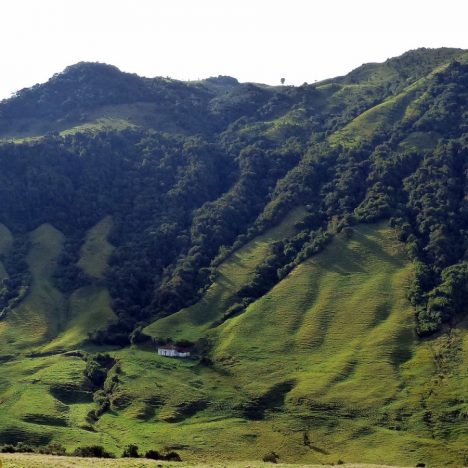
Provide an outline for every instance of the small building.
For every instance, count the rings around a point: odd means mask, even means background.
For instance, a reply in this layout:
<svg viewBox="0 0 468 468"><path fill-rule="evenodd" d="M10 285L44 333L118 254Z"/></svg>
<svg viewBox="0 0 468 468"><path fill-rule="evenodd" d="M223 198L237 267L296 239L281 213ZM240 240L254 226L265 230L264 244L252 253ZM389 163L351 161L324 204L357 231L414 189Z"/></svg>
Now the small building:
<svg viewBox="0 0 468 468"><path fill-rule="evenodd" d="M190 356L190 350L187 348L170 344L166 345L160 346L158 348L158 354L162 356L171 357L176 357L185 358Z"/></svg>

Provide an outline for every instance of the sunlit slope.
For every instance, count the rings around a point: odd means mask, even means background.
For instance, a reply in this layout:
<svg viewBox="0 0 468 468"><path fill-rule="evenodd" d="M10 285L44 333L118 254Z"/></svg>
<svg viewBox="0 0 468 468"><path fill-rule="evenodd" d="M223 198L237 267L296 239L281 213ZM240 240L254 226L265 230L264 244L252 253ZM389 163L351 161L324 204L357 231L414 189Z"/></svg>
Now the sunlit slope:
<svg viewBox="0 0 468 468"><path fill-rule="evenodd" d="M113 248L106 239L112 226L112 218L106 217L88 232L81 250L79 265L90 276L90 284L74 291L69 295L62 294L55 286L53 277L65 238L62 233L49 224L42 225L30 233L30 249L26 260L32 276L31 288L23 301L8 313L5 319L0 322L0 354L16 354L21 351L34 349L41 345L40 351L70 349L88 339L88 333L104 327L116 318L110 306L110 295L102 280L108 259ZM11 233L3 225L0 229L0 249L6 252L12 241ZM7 273L0 262L0 275L5 277Z"/></svg>
<svg viewBox="0 0 468 468"><path fill-rule="evenodd" d="M406 299L406 290L412 270L390 228L362 226L357 229L350 240L341 235L321 254L303 263L269 293L250 306L244 314L230 321L222 327L215 352L219 359L241 361L243 370L248 375L265 375L265 385L269 379L291 378L291 370L298 383L290 394L291 401L305 398L312 402L321 400L326 394L326 400L367 408L393 395L399 385L395 371L403 362L411 357L411 347L413 343L413 312ZM278 365L286 356L288 367Z"/></svg>
<svg viewBox="0 0 468 468"><path fill-rule="evenodd" d="M58 257L61 253L64 237L62 233L49 224L43 224L30 234L30 250L26 259L32 278L31 288L25 299L15 308L8 313L6 319L0 322L0 350L4 351L17 352L21 349L28 348L45 342L53 338L61 327L65 318L66 309L62 294L54 287L52 276Z"/></svg>
<svg viewBox="0 0 468 468"><path fill-rule="evenodd" d="M88 231L83 245L80 251L80 259L78 264L91 279L91 283L72 292L68 299L68 312L66 321L59 336L47 345L43 350L60 349L69 349L81 343L87 339L90 332L103 328L116 319L115 315L110 305L110 297L109 292L103 281L104 272L107 267L108 260L114 247L108 242L108 236L112 227L112 218L107 216Z"/></svg>
<svg viewBox="0 0 468 468"><path fill-rule="evenodd" d="M77 356L54 355L50 356L23 358L19 360L12 360L1 364L0 394L0 444L20 442L43 445L53 440L58 441L70 447L75 447L79 445L96 443L100 440L108 446L112 446L112 441L104 435L90 432L86 419L87 413L94 407L92 395L86 385L83 373L85 362Z"/></svg>
<svg viewBox="0 0 468 468"><path fill-rule="evenodd" d="M215 321L220 319L226 311L235 301L234 295L244 285L248 283L256 268L268 255L271 243L292 236L295 231L294 224L304 217L305 212L302 207L294 210L277 226L269 230L262 235L255 238L246 245L231 255L218 269L216 273L216 279L202 299L194 305L153 323L145 331L153 336L162 338L169 337L174 338L197 339L207 332Z"/></svg>
<svg viewBox="0 0 468 468"><path fill-rule="evenodd" d="M466 331L462 328L452 330L456 338L444 336L421 342L414 335L414 313L405 296L412 273L412 266L391 229L383 224L357 227L350 239L341 234L322 252L299 266L267 294L252 304L244 313L207 332L213 343L212 368L188 361L167 359L156 355L154 351L135 348L114 353L122 364L121 382L115 395L115 413L104 414L97 426L107 433L130 440L137 431L142 444L162 440L185 449L189 454L206 453L218 457L254 457L273 449L285 459L313 462L360 461L413 465L422 461L461 463L466 429L464 425L466 382ZM446 361L447 340L458 340L455 355L449 358L458 364L440 378L441 366L433 356ZM167 328L167 336L199 336L192 332L185 335ZM184 331L184 324L180 315L176 326ZM188 317L186 326L193 331L193 324ZM444 422L448 417L454 420L449 427ZM304 432L311 444L304 446ZM216 449L219 440L223 440L222 448ZM229 258L220 268L230 264Z"/></svg>
<svg viewBox="0 0 468 468"><path fill-rule="evenodd" d="M107 385L110 408L92 424L85 419L88 412L98 407L83 380L84 361L73 354L8 360L1 365L0 394L0 441L60 442L71 450L79 445L100 444L117 454L129 443L137 443L142 450L167 446L179 452L184 459L260 459L263 454L275 449L282 460L315 463L357 462L361 461L412 466L420 462L462 466L466 439L468 338L465 324L430 340L420 341L414 335L413 311L406 299L406 289L413 270L392 230L382 224L356 227L351 239L340 233L325 250L300 265L263 297L255 302L242 314L210 329L203 322L198 328L187 318L188 336L198 337L205 329L213 344L211 352L212 365L201 364L196 360L180 360L160 357L150 345L109 351L118 362L119 370L110 372ZM253 264L257 264L261 249L257 238L239 252L238 264L246 265L249 251ZM241 284L250 278L245 265L235 278ZM235 271L233 257L220 266L219 271ZM72 335L69 322L60 338ZM230 295L218 283L219 294Z"/></svg>
<svg viewBox="0 0 468 468"><path fill-rule="evenodd" d="M358 226L350 240L339 235L324 252L303 263L269 293L250 306L244 314L226 323L218 337L214 353L217 360L236 382L236 386L243 388L260 398L283 386L292 389L283 393L286 411L300 416L311 432L317 431L330 453L341 449L347 459L407 463L413 460L416 453L423 459L455 459L467 434L462 415L466 413L466 370L457 375L449 372L445 377L436 377L439 366L431 356L444 353L443 337L426 342L419 342L414 335L414 313L406 298L406 291L413 271L391 229L381 226ZM462 329L454 332L459 340L457 358L446 356L442 359L466 363L466 332ZM438 423L427 424L428 414L440 414ZM443 422L449 414L456 423L448 429ZM441 453L441 444L447 444L446 452ZM439 431L436 438L433 428L438 425Z"/></svg>
<svg viewBox="0 0 468 468"><path fill-rule="evenodd" d="M393 126L399 122L407 123L414 120L424 112L425 103L433 98L426 91L428 86L435 75L442 72L447 68L448 64L444 64L436 68L430 73L411 84L394 96L390 96L381 103L370 108L363 112L342 128L330 136L329 140L332 145L341 144L345 146L352 147L356 146L365 141L371 141L377 132L387 132L392 130ZM429 132L429 136L422 139L423 147L427 145L427 141L441 136ZM421 140L421 134L418 139Z"/></svg>

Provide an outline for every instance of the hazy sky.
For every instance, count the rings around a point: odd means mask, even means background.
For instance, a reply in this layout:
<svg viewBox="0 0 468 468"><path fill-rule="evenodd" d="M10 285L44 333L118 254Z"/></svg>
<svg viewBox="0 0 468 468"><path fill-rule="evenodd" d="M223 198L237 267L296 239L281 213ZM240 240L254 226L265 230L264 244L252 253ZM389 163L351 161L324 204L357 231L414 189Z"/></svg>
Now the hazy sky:
<svg viewBox="0 0 468 468"><path fill-rule="evenodd" d="M53 74L78 61L99 61L113 64L124 70L146 76L169 76L183 80L203 78L220 74L234 76L243 81L253 81L277 84L282 76L286 78L286 84L300 84L343 74L365 62L382 61L412 48L445 46L468 48L468 0L185 0L0 0L0 31L1 55L0 98L8 97L14 91L46 80Z"/></svg>

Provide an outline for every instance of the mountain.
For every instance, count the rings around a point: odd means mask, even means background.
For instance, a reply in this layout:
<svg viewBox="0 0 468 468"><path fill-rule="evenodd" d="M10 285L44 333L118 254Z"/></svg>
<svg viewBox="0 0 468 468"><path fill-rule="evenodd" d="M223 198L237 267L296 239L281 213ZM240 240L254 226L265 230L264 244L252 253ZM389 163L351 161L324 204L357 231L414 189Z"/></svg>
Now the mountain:
<svg viewBox="0 0 468 468"><path fill-rule="evenodd" d="M105 64L80 63L0 103L0 444L62 445L68 450L97 444L118 455L127 444L137 443L141 449L175 450L185 459L259 459L274 450L282 461L457 465L466 463L467 414L468 192L468 51L444 48L415 50L380 64L365 64L345 76L297 87L242 83L226 75L189 83L165 78L141 78ZM192 359L172 359L157 355L157 347L170 342L191 349Z"/></svg>

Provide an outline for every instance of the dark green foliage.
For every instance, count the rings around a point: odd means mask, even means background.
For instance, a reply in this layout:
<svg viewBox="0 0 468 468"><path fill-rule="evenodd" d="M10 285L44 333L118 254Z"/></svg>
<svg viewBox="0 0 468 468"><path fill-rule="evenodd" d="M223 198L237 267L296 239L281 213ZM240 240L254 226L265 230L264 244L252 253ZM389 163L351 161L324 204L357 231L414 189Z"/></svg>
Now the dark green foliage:
<svg viewBox="0 0 468 468"><path fill-rule="evenodd" d="M19 442L15 445L7 444L0 447L0 453L35 453L51 455L60 456L64 456L68 454L65 447L59 443L52 442L45 446L38 447L36 446L32 446L23 442Z"/></svg>
<svg viewBox="0 0 468 468"><path fill-rule="evenodd" d="M279 455L275 452L273 451L268 453L263 456L262 461L266 463L278 463L279 457Z"/></svg>
<svg viewBox="0 0 468 468"><path fill-rule="evenodd" d="M11 251L6 257L2 259L6 270L10 278L5 279L0 282L0 320L6 317L8 311L20 303L23 298L27 295L30 285L31 277L26 260L26 256L29 246L28 240L26 236L22 235L15 239Z"/></svg>
<svg viewBox="0 0 468 468"><path fill-rule="evenodd" d="M39 449L39 453L44 454L59 456L63 456L67 455L67 453L66 448L59 443L49 443L48 445Z"/></svg>
<svg viewBox="0 0 468 468"><path fill-rule="evenodd" d="M468 262L465 261L444 269L441 275L442 282L427 294L427 306L418 312L418 332L422 335L428 334L440 328L441 323L448 322L459 313L466 312L468 307Z"/></svg>
<svg viewBox="0 0 468 468"><path fill-rule="evenodd" d="M159 460L163 459L161 454L156 450L151 449L145 453L144 457L148 459Z"/></svg>
<svg viewBox="0 0 468 468"><path fill-rule="evenodd" d="M140 325L134 329L130 335L130 343L133 344L139 344L149 342L151 339L151 337L143 332L143 327L144 326Z"/></svg>
<svg viewBox="0 0 468 468"><path fill-rule="evenodd" d="M174 451L169 451L169 452L165 454L163 459L169 461L177 462L181 462L182 460L182 459L178 453Z"/></svg>
<svg viewBox="0 0 468 468"><path fill-rule="evenodd" d="M0 221L15 233L16 244L3 261L10 276L0 287L0 304L2 317L27 294L30 279L25 260L27 241L22 234L47 221L65 233L67 240L55 274L57 288L68 294L89 282L77 263L85 232L105 216L112 216L114 227L109 239L115 248L105 278L118 321L105 330L95 331L89 339L98 344L125 345L147 341L140 328L152 319L169 314L195 302L208 287L213 268L229 254L278 221L294 206L307 205L308 215L297 226L297 234L272 246L270 255L259 265L250 283L238 291L236 302L225 314L221 322L241 313L248 304L265 293L302 261L320 251L337 232L351 237L353 223L389 219L407 246L408 254L419 263L409 298L417 309L420 334L432 333L462 311L461 303L444 272L466 260L468 241L467 170L468 140L466 125L468 94L468 66L452 59L460 52L454 49L420 49L380 64L366 64L348 75L316 86L272 87L244 84L225 76L190 84L166 79L143 79L103 64L78 64L53 77L48 83L18 92L14 98L0 103L0 122L5 133L19 125L19 119L39 118L47 125L85 120L87 113L106 105L157 103L159 111L153 123L130 130L77 133L65 137L53 134L25 144L0 144ZM411 114L352 147L330 146L326 137L363 112L424 77L425 81ZM415 133L428 132L437 144L429 149L405 149L404 140ZM96 387L102 384L104 368L90 362L89 379ZM431 76L427 74L442 64L449 64Z"/></svg>
<svg viewBox="0 0 468 468"><path fill-rule="evenodd" d="M37 448L29 445L23 442L19 442L15 445L7 444L0 446L0 453L32 453L36 452ZM47 453L40 450L48 450L48 454L50 449L51 452L55 446L60 447L60 451L64 451L65 454L65 449L59 444L49 444L47 447L39 449L39 453Z"/></svg>
<svg viewBox="0 0 468 468"><path fill-rule="evenodd" d="M107 354L97 354L95 355L89 355L87 358L86 367L84 373L94 389L102 388L107 377L107 374L110 368L115 364L115 360Z"/></svg>
<svg viewBox="0 0 468 468"><path fill-rule="evenodd" d="M116 458L113 454L107 451L101 446L97 445L89 446L78 447L73 451L73 456L82 457L108 458Z"/></svg>
<svg viewBox="0 0 468 468"><path fill-rule="evenodd" d="M77 264L79 260L80 249L82 244L82 240L80 236L74 236L67 238L62 252L58 260L58 264L53 276L56 284L59 290L65 293L69 293L77 288L82 287L90 283L90 280L83 271Z"/></svg>
<svg viewBox="0 0 468 468"><path fill-rule="evenodd" d="M126 447L125 448L122 454L122 457L127 458L139 458L138 447L138 446L134 444L131 444Z"/></svg>

